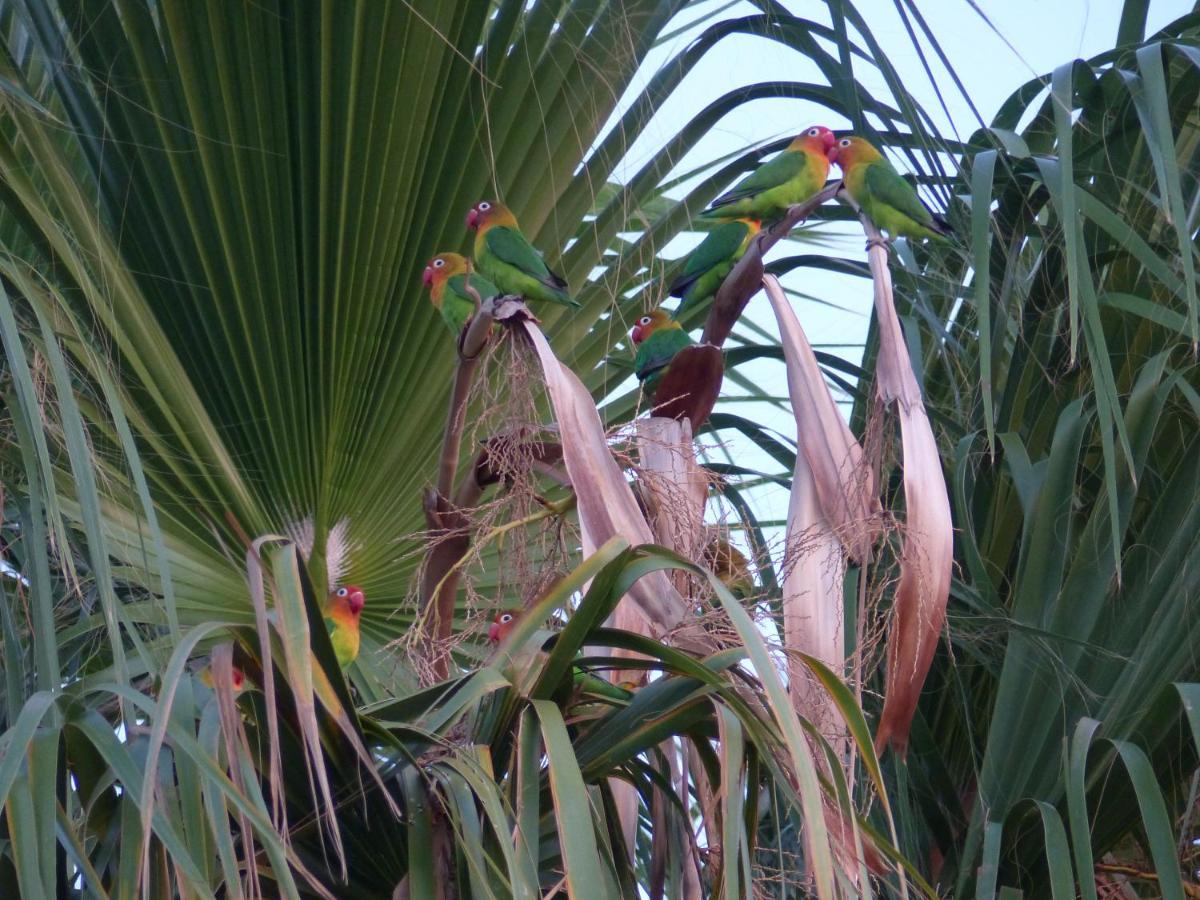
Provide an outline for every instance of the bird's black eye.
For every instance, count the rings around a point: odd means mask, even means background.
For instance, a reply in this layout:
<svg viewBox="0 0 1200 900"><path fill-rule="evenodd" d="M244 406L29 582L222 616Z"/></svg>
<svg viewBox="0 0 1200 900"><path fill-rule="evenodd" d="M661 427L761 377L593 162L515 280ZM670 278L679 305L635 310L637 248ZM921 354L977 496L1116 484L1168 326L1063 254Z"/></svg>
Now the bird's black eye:
<svg viewBox="0 0 1200 900"><path fill-rule="evenodd" d="M349 592L347 588L343 587L337 590L337 596L343 598L347 596Z"/></svg>
<svg viewBox="0 0 1200 900"><path fill-rule="evenodd" d="M652 323L652 318L649 316L643 316L638 320L638 324L642 326L646 326Z"/></svg>
<svg viewBox="0 0 1200 900"><path fill-rule="evenodd" d="M808 136L819 136L820 132L819 128L814 127L810 129L807 133Z"/></svg>
<svg viewBox="0 0 1200 900"><path fill-rule="evenodd" d="M503 614L500 618L501 624L506 624L511 621L512 621L513 617L511 614Z"/></svg>
<svg viewBox="0 0 1200 900"><path fill-rule="evenodd" d="M851 140L847 138L839 141L839 146L844 148L851 146Z"/></svg>
<svg viewBox="0 0 1200 900"><path fill-rule="evenodd" d="M485 201L479 203L478 208L481 211L486 211L491 208L491 204Z"/></svg>
<svg viewBox="0 0 1200 900"><path fill-rule="evenodd" d="M438 258L433 261L433 268L440 268L445 266L445 260L441 258Z"/></svg>

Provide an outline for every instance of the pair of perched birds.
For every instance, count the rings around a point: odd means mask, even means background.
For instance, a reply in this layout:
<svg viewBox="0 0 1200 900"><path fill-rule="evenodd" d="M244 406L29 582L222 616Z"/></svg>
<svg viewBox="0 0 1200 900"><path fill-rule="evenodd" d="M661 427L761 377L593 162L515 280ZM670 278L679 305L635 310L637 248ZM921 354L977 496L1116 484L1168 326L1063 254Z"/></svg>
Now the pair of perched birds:
<svg viewBox="0 0 1200 900"><path fill-rule="evenodd" d="M518 294L531 301L541 301L576 308L580 305L569 295L566 280L550 270L539 251L525 238L512 212L500 202L480 201L467 213L466 226L476 231L474 248L475 264L459 253L443 252L432 258L424 270L423 282L430 290L431 300L456 338L475 311L475 300L467 291L468 282L481 300L499 294Z"/></svg>
<svg viewBox="0 0 1200 900"><path fill-rule="evenodd" d="M731 190L715 199L700 218L707 221L722 221L689 256L668 291L682 300L674 315L659 308L639 318L630 336L638 348L634 368L644 387L651 394L674 355L693 342L676 318L685 310L714 296L764 224L781 219L791 207L817 194L826 184L831 163L841 167L846 192L877 226L892 237L941 238L953 233L945 220L926 207L915 190L875 147L861 137L837 138L827 127L814 126L793 140L783 152L751 173Z"/></svg>

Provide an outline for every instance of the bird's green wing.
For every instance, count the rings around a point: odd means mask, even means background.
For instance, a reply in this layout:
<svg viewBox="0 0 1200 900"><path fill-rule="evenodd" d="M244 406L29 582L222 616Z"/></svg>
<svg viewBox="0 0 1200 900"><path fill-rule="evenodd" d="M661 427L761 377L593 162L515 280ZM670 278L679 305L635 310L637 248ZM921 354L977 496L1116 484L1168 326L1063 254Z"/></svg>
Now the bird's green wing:
<svg viewBox="0 0 1200 900"><path fill-rule="evenodd" d="M499 289L488 279L476 272L471 272L470 277L470 285L479 295L481 301L500 293ZM457 295L470 300L470 295L466 292L467 276L463 274L459 274L450 277L447 281L447 287Z"/></svg>
<svg viewBox="0 0 1200 900"><path fill-rule="evenodd" d="M933 222L933 214L921 201L914 187L907 181L885 160L868 163L864 178L864 186L875 200L892 208L920 224L928 226Z"/></svg>
<svg viewBox="0 0 1200 900"><path fill-rule="evenodd" d="M475 311L475 304L468 298L459 296L448 290L443 299L440 311L442 318L448 329L456 339Z"/></svg>
<svg viewBox="0 0 1200 900"><path fill-rule="evenodd" d="M670 295L681 296L695 280L720 263L727 261L736 255L750 227L743 222L730 222L715 227L687 259L681 272L670 286Z"/></svg>
<svg viewBox="0 0 1200 900"><path fill-rule="evenodd" d="M589 694L619 700L628 700L632 698L632 692L624 688L583 670L578 667L573 667L573 682L582 694Z"/></svg>
<svg viewBox="0 0 1200 900"><path fill-rule="evenodd" d="M679 351L693 343L686 331L672 328L658 331L650 335L639 347L635 359L635 371L639 379L644 380L651 374L667 365Z"/></svg>
<svg viewBox="0 0 1200 900"><path fill-rule="evenodd" d="M779 186L797 177L809 164L808 155L802 151L785 151L770 161L760 166L728 192L715 199L710 205L714 207L734 202L741 199L755 195Z"/></svg>
<svg viewBox="0 0 1200 900"><path fill-rule="evenodd" d="M520 232L505 226L497 226L487 231L485 238L487 248L498 259L549 285L560 288L565 287L563 280L550 271L541 256Z"/></svg>

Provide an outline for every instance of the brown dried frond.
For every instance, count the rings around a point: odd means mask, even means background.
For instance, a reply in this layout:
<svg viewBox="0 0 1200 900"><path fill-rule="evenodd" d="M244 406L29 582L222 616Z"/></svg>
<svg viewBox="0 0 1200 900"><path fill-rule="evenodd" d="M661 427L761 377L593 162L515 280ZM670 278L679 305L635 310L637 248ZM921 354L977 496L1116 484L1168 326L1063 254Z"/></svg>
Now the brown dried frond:
<svg viewBox="0 0 1200 900"><path fill-rule="evenodd" d="M790 541L784 538L778 571L778 576L781 581L787 578L802 559L814 552L821 552L824 548L823 535L814 527L798 534L793 534ZM834 565L834 560L830 559L828 565Z"/></svg>
<svg viewBox="0 0 1200 900"><path fill-rule="evenodd" d="M571 553L579 546L579 535L567 518L550 512L544 493L556 486L545 479L545 448L558 441L554 427L544 424L541 372L525 341L515 340L510 329L499 329L481 358L479 375L473 383L464 438L468 447L486 447L486 483L498 486L490 498L469 508L453 509L453 526L407 536L422 557L422 577L436 547L443 545L463 555L453 569L459 579L460 612L465 612L466 625L439 642L431 640L430 610L421 611L417 586L412 589L402 608L416 616L416 626L390 646L403 650L417 669L423 683L437 675L436 660L443 659L467 642L478 643L497 608L528 607L570 569ZM496 554L503 560L501 565L486 564ZM475 478L480 472L468 469L463 478Z"/></svg>
<svg viewBox="0 0 1200 900"><path fill-rule="evenodd" d="M666 471L656 471L632 460L627 461L629 468L635 476L641 497L657 540L697 564L703 564L703 553L707 535L702 525L704 503L693 509L698 494L708 497L716 477L695 465L694 447L691 443L683 446L664 441L658 441L643 432L639 436L644 456L650 444L668 458L670 469ZM703 478L703 486L689 482L681 483L681 474L687 478ZM688 512L695 514L695 521L688 516Z"/></svg>
<svg viewBox="0 0 1200 900"><path fill-rule="evenodd" d="M795 889L803 895L812 884L811 876L807 872L807 866L801 853L790 851L781 846L771 847L769 858L766 853L759 853L752 866L753 872L754 900L775 900L783 896L791 896L791 890Z"/></svg>

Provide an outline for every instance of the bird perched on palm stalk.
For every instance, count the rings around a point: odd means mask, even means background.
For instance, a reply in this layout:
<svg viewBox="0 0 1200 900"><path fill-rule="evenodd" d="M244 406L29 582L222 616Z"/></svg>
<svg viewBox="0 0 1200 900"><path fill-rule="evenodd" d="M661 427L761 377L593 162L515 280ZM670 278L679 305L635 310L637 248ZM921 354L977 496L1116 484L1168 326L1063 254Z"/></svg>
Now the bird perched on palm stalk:
<svg viewBox="0 0 1200 900"><path fill-rule="evenodd" d="M751 218L740 218L735 221L723 223L714 228L688 257L682 270L669 287L669 295L683 298L675 314L678 318L686 309L701 303L715 294L736 263L745 253L753 239L761 231L761 222Z"/></svg>
<svg viewBox="0 0 1200 900"><path fill-rule="evenodd" d="M569 296L567 281L550 270L539 253L520 231L516 218L502 203L491 201L480 201L467 213L466 222L468 228L476 230L474 249L475 262L478 269L504 293L522 295L526 300L550 302L576 308L580 305Z"/></svg>
<svg viewBox="0 0 1200 900"><path fill-rule="evenodd" d="M631 341L637 348L634 363L634 370L646 394L652 397L660 381L676 354L695 343L681 325L664 309L656 309L638 319L631 333Z"/></svg>
<svg viewBox="0 0 1200 900"><path fill-rule="evenodd" d="M339 667L345 669L357 658L361 643L360 621L362 611L365 605L365 596L361 588L354 585L346 585L329 592L324 610L324 618Z"/></svg>
<svg viewBox="0 0 1200 900"><path fill-rule="evenodd" d="M716 198L702 215L701 219L716 220L749 217L763 221L772 221L782 218L790 207L811 197L822 189L828 177L829 167L828 151L835 144L835 135L825 126L813 126L798 136L777 156L761 165L726 193Z"/></svg>
<svg viewBox="0 0 1200 900"><path fill-rule="evenodd" d="M331 587L322 606L322 613L339 666L345 670L357 657L361 643L360 619L365 603L365 594L361 588L352 584L341 585L347 568L350 554L354 547L349 535L350 521L343 516L329 531L325 543L324 560L326 580ZM311 561L315 537L313 517L308 517L288 523L284 530L293 541L306 561Z"/></svg>
<svg viewBox="0 0 1200 900"><path fill-rule="evenodd" d="M954 233L944 218L930 210L920 199L913 185L903 178L877 148L861 137L853 136L838 140L829 152L830 159L842 169L846 191L878 228L887 232L892 237L903 236L911 238L946 238Z"/></svg>
<svg viewBox="0 0 1200 900"><path fill-rule="evenodd" d="M572 667L573 684L581 693L621 700L630 700L634 684L625 682L617 685L577 667ZM501 611L496 613L489 628L488 635L489 642L495 646L501 644L509 635L519 620L521 614L511 611Z"/></svg>
<svg viewBox="0 0 1200 900"><path fill-rule="evenodd" d="M745 600L755 595L755 583L748 559L723 535L716 532L706 545L703 554L704 562L736 599Z"/></svg>
<svg viewBox="0 0 1200 900"><path fill-rule="evenodd" d="M423 284L429 288L432 303L456 339L476 311L476 301L467 291L467 284L478 293L480 301L500 293L495 285L481 275L474 273L470 261L460 254L446 251L432 258L423 273Z"/></svg>

